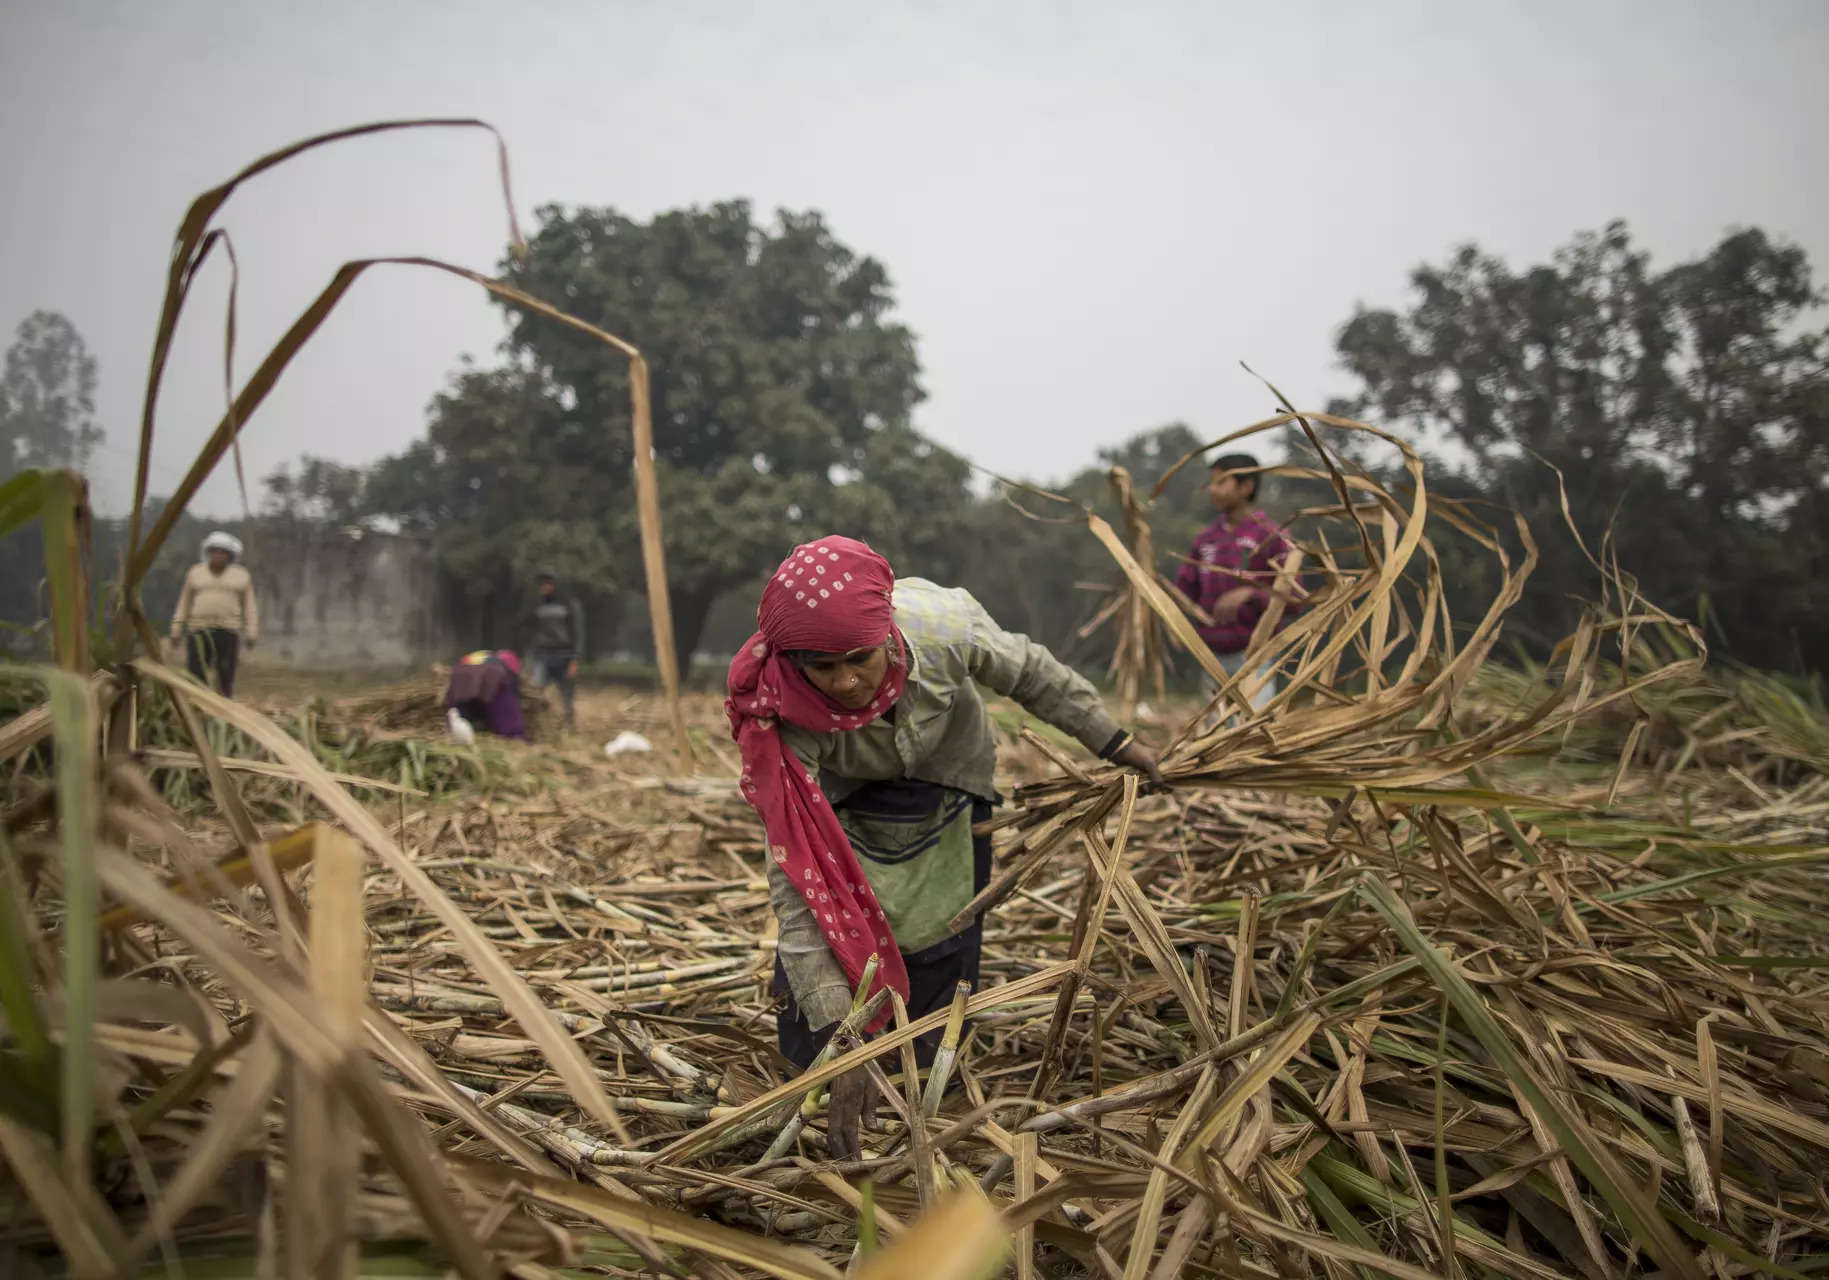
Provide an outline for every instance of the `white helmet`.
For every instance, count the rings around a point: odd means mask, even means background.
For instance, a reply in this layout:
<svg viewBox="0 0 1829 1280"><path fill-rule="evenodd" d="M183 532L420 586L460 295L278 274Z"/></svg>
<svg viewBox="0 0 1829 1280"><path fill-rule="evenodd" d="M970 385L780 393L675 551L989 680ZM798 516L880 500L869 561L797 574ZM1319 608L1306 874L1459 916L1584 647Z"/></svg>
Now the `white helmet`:
<svg viewBox="0 0 1829 1280"><path fill-rule="evenodd" d="M243 546L239 539L224 531L214 531L202 541L202 554L207 558L209 552L218 549L228 552L231 557L237 559L242 555Z"/></svg>

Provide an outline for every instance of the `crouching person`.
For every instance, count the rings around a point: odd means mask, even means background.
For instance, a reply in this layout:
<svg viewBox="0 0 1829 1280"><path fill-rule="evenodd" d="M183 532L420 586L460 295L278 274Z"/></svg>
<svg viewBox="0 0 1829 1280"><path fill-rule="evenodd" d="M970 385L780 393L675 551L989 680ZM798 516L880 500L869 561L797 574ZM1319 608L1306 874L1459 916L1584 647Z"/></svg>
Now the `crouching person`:
<svg viewBox="0 0 1829 1280"><path fill-rule="evenodd" d="M519 694L520 663L514 652L481 650L466 654L451 671L443 701L453 734L461 741L473 740L472 727L481 727L498 737L525 739L525 722Z"/></svg>
<svg viewBox="0 0 1829 1280"><path fill-rule="evenodd" d="M994 804L995 733L976 685L1007 696L1100 756L1157 775L1156 754L1113 722L1090 683L1026 637L1002 631L970 593L917 578L896 579L886 561L860 541L831 535L797 547L765 587L758 610L758 629L730 664L726 711L741 754L743 795L763 819L770 856L770 899L780 924L774 983L786 1002L777 1023L781 1053L804 1070L850 1008L854 988L872 955L880 959L874 984L899 991L916 1019L950 1003L957 982L978 985L982 923L954 933L951 922L990 881L990 837L973 833ZM869 1092L862 1072L834 1081L828 1133L834 1156L857 1154L859 1118ZM930 1063L941 1035L937 1030L915 1041L919 1061Z"/></svg>

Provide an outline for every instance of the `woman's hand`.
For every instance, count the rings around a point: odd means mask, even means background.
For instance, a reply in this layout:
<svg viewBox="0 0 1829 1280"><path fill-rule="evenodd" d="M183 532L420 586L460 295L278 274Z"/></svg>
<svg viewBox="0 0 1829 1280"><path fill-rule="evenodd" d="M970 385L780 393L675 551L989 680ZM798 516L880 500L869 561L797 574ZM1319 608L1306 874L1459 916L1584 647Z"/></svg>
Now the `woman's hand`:
<svg viewBox="0 0 1829 1280"><path fill-rule="evenodd" d="M1110 757L1114 762L1137 770L1145 774L1154 782L1160 783L1164 780L1160 770L1159 754L1154 750L1134 737Z"/></svg>
<svg viewBox="0 0 1829 1280"><path fill-rule="evenodd" d="M873 1122L876 1100L876 1089L865 1067L858 1067L835 1078L831 1083L827 1115L827 1142L829 1155L836 1160L853 1160L861 1157L860 1124L867 1127Z"/></svg>

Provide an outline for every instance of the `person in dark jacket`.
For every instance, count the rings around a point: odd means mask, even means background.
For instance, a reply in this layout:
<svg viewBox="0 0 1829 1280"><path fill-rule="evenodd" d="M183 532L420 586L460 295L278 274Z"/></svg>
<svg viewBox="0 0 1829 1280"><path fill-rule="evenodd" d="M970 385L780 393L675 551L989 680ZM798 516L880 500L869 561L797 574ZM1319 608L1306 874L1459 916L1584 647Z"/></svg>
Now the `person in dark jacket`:
<svg viewBox="0 0 1829 1280"><path fill-rule="evenodd" d="M549 571L540 573L538 580L539 597L528 620L530 674L534 688L541 688L550 683L558 686L562 699L564 728L574 727L574 685L584 646L584 626L582 610L575 599L558 595L556 576Z"/></svg>

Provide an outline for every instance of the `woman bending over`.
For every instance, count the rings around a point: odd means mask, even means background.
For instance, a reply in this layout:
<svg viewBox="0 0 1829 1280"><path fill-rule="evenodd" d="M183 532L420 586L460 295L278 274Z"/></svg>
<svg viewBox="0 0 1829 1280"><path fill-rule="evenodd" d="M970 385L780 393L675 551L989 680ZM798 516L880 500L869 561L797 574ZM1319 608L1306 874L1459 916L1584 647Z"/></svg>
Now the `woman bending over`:
<svg viewBox="0 0 1829 1280"><path fill-rule="evenodd" d="M950 1003L957 982L978 985L982 924L951 933L951 922L990 881L990 837L972 832L994 804L995 735L977 685L1006 696L1102 757L1157 775L1156 754L1113 722L1092 685L1027 637L1003 631L969 593L916 578L896 579L886 561L860 541L830 535L795 548L765 587L758 610L759 628L731 662L726 709L742 758L741 791L763 818L770 855L770 896L779 924L775 983L786 1003L777 1023L781 1052L804 1070L849 1009L855 985L872 954L880 958L875 983L901 992L914 1019ZM861 1071L834 1081L828 1135L836 1156L856 1154L858 1118L868 1091ZM916 1040L918 1058L931 1062L938 1031Z"/></svg>

